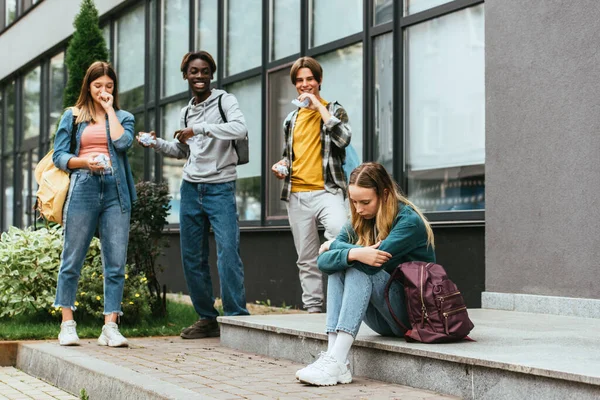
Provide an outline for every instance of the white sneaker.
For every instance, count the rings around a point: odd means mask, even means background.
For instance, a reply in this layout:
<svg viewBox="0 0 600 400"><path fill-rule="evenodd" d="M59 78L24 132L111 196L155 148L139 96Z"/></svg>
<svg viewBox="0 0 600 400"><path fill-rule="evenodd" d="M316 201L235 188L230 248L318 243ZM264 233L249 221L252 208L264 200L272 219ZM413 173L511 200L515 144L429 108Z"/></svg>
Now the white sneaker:
<svg viewBox="0 0 600 400"><path fill-rule="evenodd" d="M76 321L72 320L61 323L61 330L58 336L59 344L62 346L75 346L79 345L79 338L76 331Z"/></svg>
<svg viewBox="0 0 600 400"><path fill-rule="evenodd" d="M109 322L103 326L101 335L98 339L98 344L106 346L115 347L127 347L128 343L127 339L119 332L118 325L113 322Z"/></svg>
<svg viewBox="0 0 600 400"><path fill-rule="evenodd" d="M305 367L297 371L295 375L297 380L300 380L300 377L304 374L305 370L309 369L321 361L321 359L327 355L327 353L323 351L319 353L319 358L318 356L317 360Z"/></svg>
<svg viewBox="0 0 600 400"><path fill-rule="evenodd" d="M352 376L347 364L340 363L330 355L324 355L316 362L301 371L299 378L301 382L319 386L330 386L338 384L338 383L347 384L352 382Z"/></svg>

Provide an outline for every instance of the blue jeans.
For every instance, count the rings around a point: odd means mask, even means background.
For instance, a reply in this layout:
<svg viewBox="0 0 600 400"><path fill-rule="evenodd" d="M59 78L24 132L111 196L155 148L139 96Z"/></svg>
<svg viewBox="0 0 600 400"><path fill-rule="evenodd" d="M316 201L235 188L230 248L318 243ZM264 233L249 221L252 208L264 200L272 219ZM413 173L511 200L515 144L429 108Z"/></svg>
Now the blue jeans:
<svg viewBox="0 0 600 400"><path fill-rule="evenodd" d="M75 301L79 277L90 243L97 228L99 228L104 281L104 315L115 313L122 315L121 306L125 276L125 270L130 222L130 212L123 212L120 205L116 180L113 175L93 175L87 170L77 170L71 174L69 193L63 210L64 230L64 242L58 279L56 296L54 307L67 307L75 310Z"/></svg>
<svg viewBox="0 0 600 400"><path fill-rule="evenodd" d="M235 194L235 181L223 183L191 183L184 180L181 185L180 230L180 237L182 260L188 290L195 309L201 319L214 319L219 315L214 306L213 288L208 260L209 256L209 227L213 227L217 248L217 263L224 314L228 316L239 315L247 315L244 281L244 272L239 250L240 237Z"/></svg>
<svg viewBox="0 0 600 400"><path fill-rule="evenodd" d="M329 275L328 280L326 333L341 331L348 333L355 337L359 330L361 322L364 321L372 330L381 335L403 337L403 332L394 320L385 301L384 290L390 276L384 269L372 276L354 268L349 269ZM390 300L395 314L405 325L409 326L408 317L405 304L403 285L399 282L395 282L390 288Z"/></svg>

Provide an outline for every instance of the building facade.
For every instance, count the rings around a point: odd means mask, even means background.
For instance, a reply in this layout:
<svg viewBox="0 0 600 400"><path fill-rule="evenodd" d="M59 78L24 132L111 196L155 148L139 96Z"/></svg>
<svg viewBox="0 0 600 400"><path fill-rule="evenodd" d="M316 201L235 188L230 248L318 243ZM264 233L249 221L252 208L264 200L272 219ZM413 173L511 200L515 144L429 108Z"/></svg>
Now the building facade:
<svg viewBox="0 0 600 400"><path fill-rule="evenodd" d="M121 107L135 114L137 131L155 130L161 137L170 138L178 126L180 111L191 96L179 70L182 56L188 51L202 49L214 54L218 67L213 84L236 95L249 127L250 164L238 167L237 201L241 227L241 251L245 266L249 301L270 299L272 303L300 304L300 290L295 263L296 256L284 206L279 198L281 182L272 176L270 166L281 158L283 137L281 125L297 94L289 78L290 65L301 55L313 56L324 66L322 97L340 102L347 110L353 132L352 143L364 160L380 161L391 172L409 198L426 212L436 235L438 261L445 266L466 295L469 306L480 306L485 283L486 135L486 4L479 0L95 0L110 55L118 73ZM0 227L5 231L11 226L25 227L32 224L36 185L32 173L37 162L47 151L51 134L62 112L62 93L66 80L64 53L78 5L74 0L0 0L0 133ZM135 145L130 156L136 180L167 181L172 197L168 231L171 245L162 261L167 271L163 276L171 291L185 291L179 259L178 229L179 193L183 161L165 158Z"/></svg>

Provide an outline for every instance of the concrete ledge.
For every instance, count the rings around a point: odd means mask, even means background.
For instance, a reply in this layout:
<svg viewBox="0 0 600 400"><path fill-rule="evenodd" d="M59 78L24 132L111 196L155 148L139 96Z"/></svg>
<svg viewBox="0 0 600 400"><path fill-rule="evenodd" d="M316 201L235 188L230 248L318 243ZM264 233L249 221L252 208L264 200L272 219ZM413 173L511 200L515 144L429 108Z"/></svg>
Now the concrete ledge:
<svg viewBox="0 0 600 400"><path fill-rule="evenodd" d="M16 362L18 346L18 342L10 341L0 342L0 367L14 366Z"/></svg>
<svg viewBox="0 0 600 400"><path fill-rule="evenodd" d="M78 396L81 389L85 388L91 399L98 400L113 400L117 399L140 400L153 400L176 399L186 400L203 398L197 393L192 391L158 379L151 379L137 372L90 357L72 348L61 347L55 343L36 343L26 344L22 343L19 348L16 363L16 367L28 374L46 381L61 389ZM128 351L125 349L115 349L115 351Z"/></svg>
<svg viewBox="0 0 600 400"><path fill-rule="evenodd" d="M482 308L533 313L559 315L600 319L600 300L596 299L575 298L521 294L490 292L482 292Z"/></svg>
<svg viewBox="0 0 600 400"><path fill-rule="evenodd" d="M470 314L476 326L471 336L478 341L431 345L407 342L401 339L380 337L363 324L349 358L355 375L444 393L468 399L481 398L506 399L527 398L562 399L566 398L597 399L600 392L600 341L596 339L600 321L592 319L584 319L487 310L471 310ZM221 343L225 346L241 350L308 363L326 348L325 315L282 315L275 316L221 317Z"/></svg>

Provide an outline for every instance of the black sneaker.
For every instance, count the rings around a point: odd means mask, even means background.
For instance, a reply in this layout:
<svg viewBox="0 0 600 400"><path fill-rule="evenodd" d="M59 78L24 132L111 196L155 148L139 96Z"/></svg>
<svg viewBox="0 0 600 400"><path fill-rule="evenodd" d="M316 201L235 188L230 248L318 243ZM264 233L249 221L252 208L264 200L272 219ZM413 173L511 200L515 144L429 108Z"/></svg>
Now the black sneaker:
<svg viewBox="0 0 600 400"><path fill-rule="evenodd" d="M196 339L208 337L219 337L220 333L219 326L216 320L204 319L200 319L191 326L182 330L180 336L185 339Z"/></svg>

